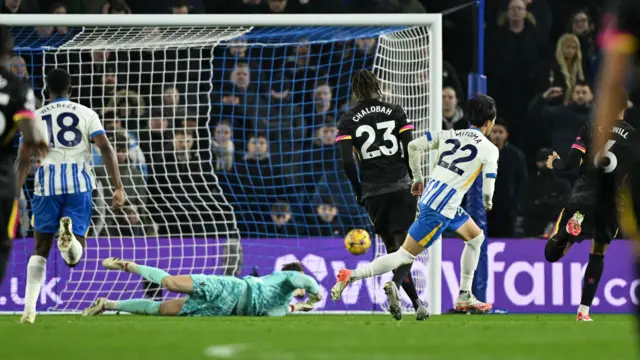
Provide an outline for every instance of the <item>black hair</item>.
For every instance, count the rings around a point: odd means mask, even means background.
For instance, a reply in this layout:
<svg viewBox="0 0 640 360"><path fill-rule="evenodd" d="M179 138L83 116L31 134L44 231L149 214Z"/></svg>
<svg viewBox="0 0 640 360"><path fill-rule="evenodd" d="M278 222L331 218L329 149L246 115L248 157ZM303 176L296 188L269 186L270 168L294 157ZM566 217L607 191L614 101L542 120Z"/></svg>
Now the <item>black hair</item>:
<svg viewBox="0 0 640 360"><path fill-rule="evenodd" d="M299 262L292 262L294 263L289 263L282 266L281 271L291 271L304 272L304 270L303 265Z"/></svg>
<svg viewBox="0 0 640 360"><path fill-rule="evenodd" d="M466 108L465 113L471 125L477 127L481 127L488 121L495 119L497 114L496 105L494 99L489 96L482 94L476 94L466 102Z"/></svg>
<svg viewBox="0 0 640 360"><path fill-rule="evenodd" d="M4 25L0 25L0 58L6 58L12 55L14 45L13 36L11 32L10 28Z"/></svg>
<svg viewBox="0 0 640 360"><path fill-rule="evenodd" d="M173 8L190 7L190 5L188 1L186 0L173 0L172 3L171 7Z"/></svg>
<svg viewBox="0 0 640 360"><path fill-rule="evenodd" d="M365 69L366 70L360 70L355 73L352 78L352 90L356 97L360 100L369 100L382 97L382 93L380 83L375 74L370 71Z"/></svg>
<svg viewBox="0 0 640 360"><path fill-rule="evenodd" d="M128 14L131 14L131 10L127 3L123 0L111 0L107 2L110 4L109 11L110 14L117 12L123 12L123 11Z"/></svg>
<svg viewBox="0 0 640 360"><path fill-rule="evenodd" d="M48 73L46 77L46 86L50 93L50 95L62 95L69 92L71 84L71 77L67 71L63 69L59 68L55 68Z"/></svg>
<svg viewBox="0 0 640 360"><path fill-rule="evenodd" d="M507 132L509 132L509 127L506 121L501 118L497 118L495 122L494 126L500 126L504 127Z"/></svg>
<svg viewBox="0 0 640 360"><path fill-rule="evenodd" d="M591 88L590 84L587 81L583 80L577 80L574 86L574 89L579 86L586 86L590 88Z"/></svg>

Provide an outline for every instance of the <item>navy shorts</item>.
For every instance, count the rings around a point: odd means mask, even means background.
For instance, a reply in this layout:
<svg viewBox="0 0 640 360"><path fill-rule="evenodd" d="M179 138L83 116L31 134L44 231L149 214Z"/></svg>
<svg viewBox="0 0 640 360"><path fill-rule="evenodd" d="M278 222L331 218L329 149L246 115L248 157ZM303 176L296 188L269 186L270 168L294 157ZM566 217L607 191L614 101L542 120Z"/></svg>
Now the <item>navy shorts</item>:
<svg viewBox="0 0 640 360"><path fill-rule="evenodd" d="M75 235L85 237L88 231L90 225L92 213L92 196L91 192L83 192L81 193L46 196L40 196L34 195L31 201L31 205L33 216L33 225L35 230L43 234L53 234L57 232L59 227L59 222L62 217L69 217L72 221L72 230Z"/></svg>

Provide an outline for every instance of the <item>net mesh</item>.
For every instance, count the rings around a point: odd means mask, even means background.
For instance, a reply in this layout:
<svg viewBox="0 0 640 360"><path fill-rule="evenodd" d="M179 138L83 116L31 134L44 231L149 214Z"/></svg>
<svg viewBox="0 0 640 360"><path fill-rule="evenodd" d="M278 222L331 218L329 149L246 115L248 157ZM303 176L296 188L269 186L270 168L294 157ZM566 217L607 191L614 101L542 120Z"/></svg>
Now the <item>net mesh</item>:
<svg viewBox="0 0 640 360"><path fill-rule="evenodd" d="M121 174L129 202L123 213L110 210L110 183L98 152L93 155L99 187L95 194L92 227L83 263L69 271L53 258L53 269L69 279L61 283L55 310L78 310L88 305L97 296L120 298L170 296L128 274L102 271L99 261L108 256L124 257L177 274L204 273L247 275L256 263L280 264L286 259L300 259L316 278L328 287L339 265L353 261L338 240L352 228L372 229L364 210L357 205L339 161L335 145L336 123L341 113L353 105L348 84L354 71L365 68L373 69L382 81L387 100L402 105L416 125L418 134L429 128L429 28L373 27L117 27L71 28L44 41L32 30L14 28L20 67L35 89L42 89L42 76L53 67L66 68L73 77L73 99L99 112L119 157ZM380 284L389 279L383 277L367 282L372 305L381 305L385 297ZM426 269L424 263L413 266L420 293L425 297ZM25 267L29 254L14 253L14 273ZM347 292L340 309L356 303L360 296ZM26 184L24 204L27 208L33 185ZM375 241L375 256L385 253L382 243ZM337 305L327 302L323 308L330 311ZM332 254L324 257L313 253Z"/></svg>

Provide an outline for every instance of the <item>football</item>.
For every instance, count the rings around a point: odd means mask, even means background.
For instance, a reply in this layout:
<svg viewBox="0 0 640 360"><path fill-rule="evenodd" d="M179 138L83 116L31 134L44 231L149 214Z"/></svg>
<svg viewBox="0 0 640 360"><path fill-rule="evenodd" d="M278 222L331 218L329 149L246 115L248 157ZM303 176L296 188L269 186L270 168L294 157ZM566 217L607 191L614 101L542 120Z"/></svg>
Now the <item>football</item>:
<svg viewBox="0 0 640 360"><path fill-rule="evenodd" d="M347 233L344 241L346 249L353 255L360 255L366 253L369 248L371 244L371 240L368 232L362 229L353 229Z"/></svg>

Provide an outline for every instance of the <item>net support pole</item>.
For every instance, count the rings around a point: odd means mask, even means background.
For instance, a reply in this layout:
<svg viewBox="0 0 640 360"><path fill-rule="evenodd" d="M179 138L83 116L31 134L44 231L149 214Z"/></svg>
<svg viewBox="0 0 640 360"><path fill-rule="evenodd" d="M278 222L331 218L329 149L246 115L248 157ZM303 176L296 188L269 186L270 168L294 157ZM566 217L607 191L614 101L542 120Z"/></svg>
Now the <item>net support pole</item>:
<svg viewBox="0 0 640 360"><path fill-rule="evenodd" d="M477 0L473 7L475 28L476 28L474 39L474 71L468 75L468 98L478 93L486 93L487 89L487 80L484 74L484 32L485 0ZM468 193L467 198L466 210L479 227L487 234L487 218L482 195L482 176L479 176L474 182ZM472 289L475 296L481 301L486 301L486 293L488 281L488 268L487 249L488 239L481 246L481 254L475 274Z"/></svg>
<svg viewBox="0 0 640 360"><path fill-rule="evenodd" d="M431 46L429 59L432 72L432 85L430 93L431 114L438 114L438 120L442 110L442 93L443 53L443 40L442 17L431 24L431 38L432 42ZM436 241L429 249L428 275L430 283L428 299L430 313L434 315L440 315L442 311L442 240ZM441 130L441 122L436 120L432 126L432 130ZM429 156L430 165L431 170L435 164L435 156Z"/></svg>

